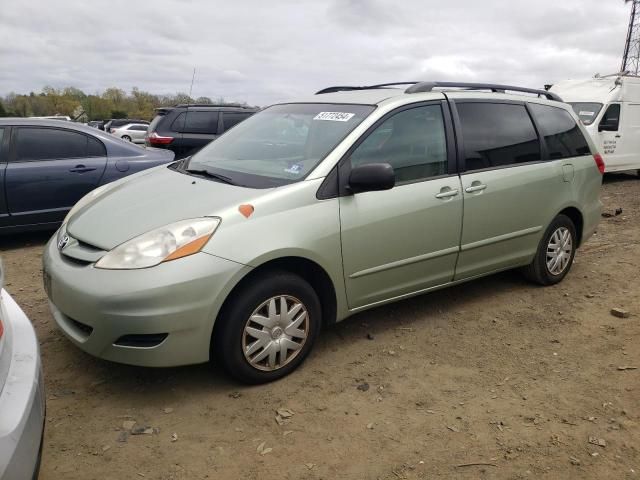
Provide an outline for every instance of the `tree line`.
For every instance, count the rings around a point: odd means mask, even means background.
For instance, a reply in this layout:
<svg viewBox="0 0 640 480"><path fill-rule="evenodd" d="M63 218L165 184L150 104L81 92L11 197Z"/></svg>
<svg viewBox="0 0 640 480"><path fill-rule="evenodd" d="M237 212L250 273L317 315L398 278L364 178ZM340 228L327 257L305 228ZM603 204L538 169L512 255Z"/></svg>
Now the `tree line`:
<svg viewBox="0 0 640 480"><path fill-rule="evenodd" d="M101 93L87 94L78 88L70 87L58 89L46 85L41 92L31 92L27 94L19 94L12 92L0 98L0 117L21 117L63 115L68 116L77 121L101 120L115 118L133 118L147 120L153 119L155 108L183 103L214 104L231 104L222 97L213 99L209 97L191 98L188 94L180 93L165 95L158 95L143 91L135 87L128 94L125 90L113 87L108 88ZM241 105L247 105L245 101Z"/></svg>

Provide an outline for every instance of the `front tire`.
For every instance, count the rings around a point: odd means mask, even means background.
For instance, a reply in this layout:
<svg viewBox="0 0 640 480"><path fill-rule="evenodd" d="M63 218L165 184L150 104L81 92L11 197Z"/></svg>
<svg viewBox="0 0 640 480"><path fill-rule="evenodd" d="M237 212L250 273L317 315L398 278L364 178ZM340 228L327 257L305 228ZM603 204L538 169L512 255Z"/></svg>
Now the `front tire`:
<svg viewBox="0 0 640 480"><path fill-rule="evenodd" d="M305 280L297 275L286 272L271 272L252 279L233 294L219 316L212 343L213 353L226 372L241 382L252 384L266 383L284 377L297 368L309 353L320 330L321 322L321 306L317 294Z"/></svg>
<svg viewBox="0 0 640 480"><path fill-rule="evenodd" d="M552 285L561 282L569 271L575 256L577 245L577 238L575 226L571 219L561 213L552 222L547 229L539 245L533 261L523 269L525 277L529 280L544 286Z"/></svg>

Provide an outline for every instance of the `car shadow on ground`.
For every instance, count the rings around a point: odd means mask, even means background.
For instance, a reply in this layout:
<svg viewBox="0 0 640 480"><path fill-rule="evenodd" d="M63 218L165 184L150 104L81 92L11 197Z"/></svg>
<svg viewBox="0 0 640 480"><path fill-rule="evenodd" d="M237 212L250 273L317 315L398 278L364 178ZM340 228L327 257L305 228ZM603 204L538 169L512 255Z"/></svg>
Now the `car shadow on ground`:
<svg viewBox="0 0 640 480"><path fill-rule="evenodd" d="M603 177L603 184L610 184L629 181L633 181L637 182L640 181L640 175L633 172L625 173L606 173Z"/></svg>
<svg viewBox="0 0 640 480"><path fill-rule="evenodd" d="M333 352L349 348L358 342L366 341L367 335L382 335L400 328L418 330L427 323L436 321L443 316L449 318L467 310L469 305L496 292L516 292L524 289L539 288L525 281L517 271L509 271L490 276L481 281L477 280L407 299L359 313L339 323L324 328L309 358L301 368L300 372L326 367L332 363ZM65 339L61 339L67 364L82 365L82 370L90 373L90 389L96 388L112 394L125 393L146 396L165 393L168 387L195 395L235 396L239 391L248 391L261 386L253 387L239 383L226 374L220 366L213 363L171 368L150 368L119 364L96 358L82 352ZM303 382L304 374L297 377L293 372L294 383Z"/></svg>

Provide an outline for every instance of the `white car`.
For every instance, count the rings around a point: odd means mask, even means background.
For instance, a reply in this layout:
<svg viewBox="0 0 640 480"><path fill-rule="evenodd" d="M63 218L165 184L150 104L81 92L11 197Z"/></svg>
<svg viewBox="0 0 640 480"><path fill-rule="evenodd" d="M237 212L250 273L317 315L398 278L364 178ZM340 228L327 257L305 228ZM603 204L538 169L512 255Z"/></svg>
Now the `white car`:
<svg viewBox="0 0 640 480"><path fill-rule="evenodd" d="M597 76L584 80L566 80L553 85L550 90L560 96L565 102L569 103L582 121L603 157L606 172L638 170L640 175L640 77L615 74L604 76Z"/></svg>
<svg viewBox="0 0 640 480"><path fill-rule="evenodd" d="M124 140L132 142L138 144L145 144L145 138L149 125L141 124L131 123L115 129L111 133L115 136L121 138Z"/></svg>
<svg viewBox="0 0 640 480"><path fill-rule="evenodd" d="M29 479L37 479L42 449L45 409L44 389L38 341L31 323L24 313L8 293L2 287L3 281L2 268L0 264L0 480Z"/></svg>

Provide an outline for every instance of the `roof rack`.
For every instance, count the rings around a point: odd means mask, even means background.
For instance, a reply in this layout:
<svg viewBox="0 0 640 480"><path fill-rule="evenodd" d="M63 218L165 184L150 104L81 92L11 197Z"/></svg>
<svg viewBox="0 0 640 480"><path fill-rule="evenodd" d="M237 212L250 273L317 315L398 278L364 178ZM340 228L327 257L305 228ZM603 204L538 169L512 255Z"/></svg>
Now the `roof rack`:
<svg viewBox="0 0 640 480"><path fill-rule="evenodd" d="M435 88L459 88L469 90L489 90L493 92L497 92L504 93L508 91L528 93L543 96L550 100L563 101L558 95L549 91L513 86L496 84L459 82L448 82L427 81L423 82L399 82L380 84L368 86L339 86L329 87L319 91L315 94L333 93L340 91L346 91L375 89L403 85L411 85L404 92L408 94L415 93L430 92Z"/></svg>
<svg viewBox="0 0 640 480"><path fill-rule="evenodd" d="M222 107L239 108L253 108L246 105L238 104L208 104L188 103L178 104L173 107L214 107L218 108ZM168 107L160 107L163 108L170 108Z"/></svg>

